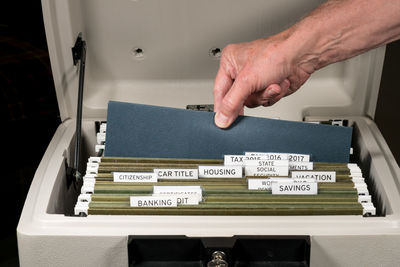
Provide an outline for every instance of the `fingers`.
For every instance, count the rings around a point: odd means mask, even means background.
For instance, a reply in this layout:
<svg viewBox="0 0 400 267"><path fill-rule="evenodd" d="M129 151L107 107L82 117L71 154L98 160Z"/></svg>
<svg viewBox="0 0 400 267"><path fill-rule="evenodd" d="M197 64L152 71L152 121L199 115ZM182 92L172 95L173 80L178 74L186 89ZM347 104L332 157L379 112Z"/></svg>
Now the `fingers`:
<svg viewBox="0 0 400 267"><path fill-rule="evenodd" d="M290 81L287 79L283 80L280 84L281 89L282 87L282 92L284 92L286 97L286 93L290 87Z"/></svg>
<svg viewBox="0 0 400 267"><path fill-rule="evenodd" d="M270 106L276 103L283 97L289 94L290 83L288 79L283 80L280 84L270 84L265 90L252 94L251 95L252 89L250 84L246 83L246 80L240 77L233 83L231 88L225 89L228 87L215 87L219 90L214 90L214 97L218 97L218 105L216 109L215 124L221 128L226 128L230 126L232 122L236 119L238 115L243 115L244 104L248 107L254 107L262 105L265 106ZM219 73L217 76L221 77L227 80L227 77ZM229 80L230 81L221 84L225 86L230 84L228 83L233 81Z"/></svg>
<svg viewBox="0 0 400 267"><path fill-rule="evenodd" d="M245 101L245 105L250 108L256 107L261 105L266 107L274 104L279 101L282 97L289 95L292 92L288 89L290 88L290 83L288 79L283 80L279 85L277 84L272 84L268 86L265 90L258 92L249 96L247 100Z"/></svg>
<svg viewBox="0 0 400 267"><path fill-rule="evenodd" d="M263 105L266 106L271 106L273 105L281 99L286 96L290 94L289 90L290 86L290 83L288 79L285 79L285 80L281 82L279 86L281 90L279 94L276 95L270 99L268 105Z"/></svg>
<svg viewBox="0 0 400 267"><path fill-rule="evenodd" d="M296 73L293 74L288 77L288 79L290 82L290 89L292 93L298 90L307 80L310 76L312 74L305 72L305 71L301 69L297 69Z"/></svg>
<svg viewBox="0 0 400 267"><path fill-rule="evenodd" d="M240 110L239 115L244 115L244 105Z"/></svg>
<svg viewBox="0 0 400 267"><path fill-rule="evenodd" d="M253 94L249 96L247 100L245 101L245 105L250 108L253 108L261 105L265 106L269 106L268 102L277 96L281 93L281 89L279 85L277 84L272 84L263 90Z"/></svg>
<svg viewBox="0 0 400 267"><path fill-rule="evenodd" d="M220 67L217 74L214 84L214 88L213 92L214 96L214 112L219 112L219 109L221 105L221 103L224 97L230 88L231 88L233 81L230 76L224 69L224 68Z"/></svg>
<svg viewBox="0 0 400 267"><path fill-rule="evenodd" d="M241 75L240 74L233 83L232 87L228 91L219 104L216 114L215 119L215 124L221 128L225 128L229 127L232 123L243 110L244 103L245 101L251 93L252 89L250 84L248 81L248 77Z"/></svg>

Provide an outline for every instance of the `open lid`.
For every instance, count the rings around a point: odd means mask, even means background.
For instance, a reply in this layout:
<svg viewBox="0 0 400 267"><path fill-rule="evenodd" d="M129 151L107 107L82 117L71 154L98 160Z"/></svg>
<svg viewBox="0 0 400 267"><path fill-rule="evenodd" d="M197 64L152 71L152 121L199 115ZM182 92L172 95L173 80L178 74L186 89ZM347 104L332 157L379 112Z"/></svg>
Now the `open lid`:
<svg viewBox="0 0 400 267"><path fill-rule="evenodd" d="M62 120L75 117L78 89L78 69L74 66L71 50L79 33L82 32L87 44L87 60L83 106L83 118L105 118L108 100L112 100L184 108L189 104L213 104L213 83L219 65L218 51L230 43L249 41L275 34L287 28L324 1L312 0L233 0L167 0L84 0L42 0L43 13L54 80ZM374 116L384 58L385 46L346 61L336 63L316 72L297 93L283 99L273 106L266 108L246 109L245 114L250 115L291 120L301 120L305 115L326 116L361 115Z"/></svg>

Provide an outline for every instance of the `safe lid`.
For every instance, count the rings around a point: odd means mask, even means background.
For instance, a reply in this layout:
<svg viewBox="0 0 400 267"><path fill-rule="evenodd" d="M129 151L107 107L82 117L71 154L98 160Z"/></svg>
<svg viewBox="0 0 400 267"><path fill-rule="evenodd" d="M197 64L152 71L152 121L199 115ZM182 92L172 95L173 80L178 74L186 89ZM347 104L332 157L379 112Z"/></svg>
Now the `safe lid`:
<svg viewBox="0 0 400 267"><path fill-rule="evenodd" d="M108 100L113 100L182 108L190 104L213 104L213 83L219 64L219 52L229 43L245 42L275 34L287 28L324 1L312 0L233 0L167 0L84 0L42 0L42 6L48 46L59 107L62 120L75 117L78 89L78 67L74 66L71 50L80 31L87 44L87 52L83 107L83 118L105 118ZM305 116L338 116L349 115L374 116L384 57L385 47L381 47L351 59L331 65L314 73L298 92L281 100L272 107L251 109L246 109L246 115L294 120L301 120Z"/></svg>

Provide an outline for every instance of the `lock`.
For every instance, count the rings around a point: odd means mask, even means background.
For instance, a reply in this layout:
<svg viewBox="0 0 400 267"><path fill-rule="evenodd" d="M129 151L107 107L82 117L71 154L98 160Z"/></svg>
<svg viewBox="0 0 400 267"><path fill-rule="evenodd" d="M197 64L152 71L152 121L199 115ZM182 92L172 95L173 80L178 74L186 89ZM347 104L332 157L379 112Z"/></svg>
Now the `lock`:
<svg viewBox="0 0 400 267"><path fill-rule="evenodd" d="M214 251L212 254L212 259L209 263L208 261L207 267L228 267L228 263L225 261L226 257L225 253L222 251Z"/></svg>

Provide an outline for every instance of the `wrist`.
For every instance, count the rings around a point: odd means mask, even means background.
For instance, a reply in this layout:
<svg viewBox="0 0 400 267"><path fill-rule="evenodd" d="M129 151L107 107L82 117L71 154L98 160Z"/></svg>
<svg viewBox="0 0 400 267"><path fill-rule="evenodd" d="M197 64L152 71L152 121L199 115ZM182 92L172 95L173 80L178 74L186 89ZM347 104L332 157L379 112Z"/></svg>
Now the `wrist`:
<svg viewBox="0 0 400 267"><path fill-rule="evenodd" d="M307 22L303 21L301 24L297 24L288 29L288 37L286 40L287 51L289 51L289 57L291 60L290 64L294 67L300 67L310 74L319 69L327 65L336 61L339 55L340 36L324 34L320 27L309 27Z"/></svg>
<svg viewBox="0 0 400 267"><path fill-rule="evenodd" d="M400 10L400 0L394 1L387 1L373 0L369 1L357 0L328 1L320 6L299 22L287 30L289 32L288 45L294 51L293 60L294 66L302 66L310 70L317 70L325 66L360 54L370 49L389 42L399 38L400 32L400 23L398 19L398 15ZM373 16L367 16L367 14L373 14Z"/></svg>

